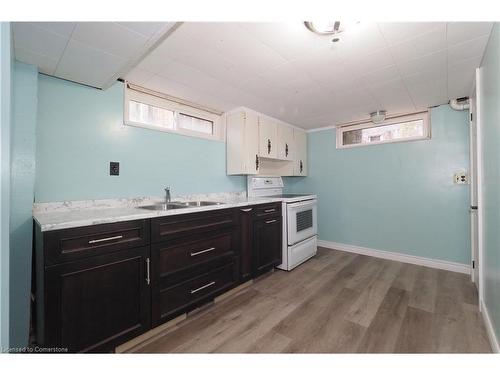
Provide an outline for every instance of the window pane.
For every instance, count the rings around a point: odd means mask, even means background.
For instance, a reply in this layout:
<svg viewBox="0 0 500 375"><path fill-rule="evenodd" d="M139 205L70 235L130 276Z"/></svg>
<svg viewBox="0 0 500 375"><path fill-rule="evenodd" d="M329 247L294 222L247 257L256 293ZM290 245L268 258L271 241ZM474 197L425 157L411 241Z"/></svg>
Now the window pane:
<svg viewBox="0 0 500 375"><path fill-rule="evenodd" d="M395 140L403 140L409 138L420 137L424 137L424 123L422 119L410 121L394 124L377 126L373 127L368 127L364 129L360 129L345 131L342 134L343 145L364 144L381 142Z"/></svg>
<svg viewBox="0 0 500 375"><path fill-rule="evenodd" d="M178 118L178 127L184 129L205 134L213 135L213 121L206 120L181 113L179 113Z"/></svg>
<svg viewBox="0 0 500 375"><path fill-rule="evenodd" d="M174 129L174 112L166 109L142 103L134 101L129 101L129 119L134 122L144 124L150 125L157 126L169 129Z"/></svg>

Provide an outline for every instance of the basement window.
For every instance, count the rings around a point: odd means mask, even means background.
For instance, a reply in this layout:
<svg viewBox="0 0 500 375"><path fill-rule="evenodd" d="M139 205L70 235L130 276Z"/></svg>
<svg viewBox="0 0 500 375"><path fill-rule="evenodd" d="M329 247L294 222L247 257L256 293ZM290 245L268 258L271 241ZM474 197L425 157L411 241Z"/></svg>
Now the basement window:
<svg viewBox="0 0 500 375"><path fill-rule="evenodd" d="M353 124L338 126L336 132L336 144L337 148L347 148L377 144L400 142L417 140L430 139L430 124L428 111L418 113L392 117L379 124L375 124L370 121L361 122Z"/></svg>
<svg viewBox="0 0 500 375"><path fill-rule="evenodd" d="M127 82L125 85L124 106L124 122L126 125L179 134L215 140L223 140L224 136L221 124L221 115L219 112L207 109L184 100L136 86Z"/></svg>

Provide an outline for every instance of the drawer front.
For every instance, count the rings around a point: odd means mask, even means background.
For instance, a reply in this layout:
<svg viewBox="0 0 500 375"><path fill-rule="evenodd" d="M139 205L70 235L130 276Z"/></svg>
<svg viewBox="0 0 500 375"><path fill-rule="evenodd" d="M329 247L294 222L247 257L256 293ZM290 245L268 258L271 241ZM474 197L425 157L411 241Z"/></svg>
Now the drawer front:
<svg viewBox="0 0 500 375"><path fill-rule="evenodd" d="M237 221L236 211L232 209L224 209L220 210L213 210L206 212L183 214L151 219L151 238L152 242L160 242L167 241L183 237L190 237L201 233L227 229L236 225Z"/></svg>
<svg viewBox="0 0 500 375"><path fill-rule="evenodd" d="M209 301L216 296L236 285L238 277L236 264L233 261L212 271L165 289L159 290L159 295L153 297L153 326L161 324L165 321L194 308L199 305Z"/></svg>
<svg viewBox="0 0 500 375"><path fill-rule="evenodd" d="M281 204L282 203L279 202L275 203L255 206L254 209L254 218L263 219L263 218L281 216Z"/></svg>
<svg viewBox="0 0 500 375"><path fill-rule="evenodd" d="M149 220L138 220L132 221L104 224L46 232L44 236L45 266L81 259L97 255L101 255L128 248L140 247L149 244Z"/></svg>
<svg viewBox="0 0 500 375"><path fill-rule="evenodd" d="M234 255L233 240L233 232L229 232L214 236L200 240L187 242L177 245L170 245L157 244L153 245L153 256L160 261L158 264L160 277L164 277L165 275L197 264L203 262L210 261L221 256L228 255Z"/></svg>

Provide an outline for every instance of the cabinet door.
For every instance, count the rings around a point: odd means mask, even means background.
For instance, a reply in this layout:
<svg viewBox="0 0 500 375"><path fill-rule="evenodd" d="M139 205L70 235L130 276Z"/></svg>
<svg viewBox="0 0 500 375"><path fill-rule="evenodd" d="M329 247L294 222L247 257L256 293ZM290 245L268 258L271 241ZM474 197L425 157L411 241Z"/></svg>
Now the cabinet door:
<svg viewBox="0 0 500 375"><path fill-rule="evenodd" d="M253 247L254 269L254 276L257 276L270 270L282 262L282 224L281 217L276 217L263 220L257 220L253 222Z"/></svg>
<svg viewBox="0 0 500 375"><path fill-rule="evenodd" d="M151 302L148 277L149 247L129 249L110 254L88 258L84 260L48 267L45 272L46 283L45 290L45 340L40 344L46 347L61 347L68 348L70 352L104 352L113 350L116 346L144 332L150 328L151 315L150 306Z"/></svg>
<svg viewBox="0 0 500 375"><path fill-rule="evenodd" d="M246 282L252 278L253 268L253 263L252 236L252 215L253 207L240 209L240 282Z"/></svg>
<svg viewBox="0 0 500 375"><path fill-rule="evenodd" d="M244 151L245 155L244 160L244 168L245 174L257 174L259 170L259 163L258 159L259 149L259 132L258 117L255 113L247 112L245 114L245 126L244 147Z"/></svg>
<svg viewBox="0 0 500 375"><path fill-rule="evenodd" d="M306 132L294 129L295 156L294 167L294 176L307 176L308 171L307 168L307 136Z"/></svg>
<svg viewBox="0 0 500 375"><path fill-rule="evenodd" d="M259 154L261 157L272 158L277 158L277 147L278 149L277 140L277 127L276 123L270 121L264 118L259 118Z"/></svg>
<svg viewBox="0 0 500 375"><path fill-rule="evenodd" d="M282 160L294 160L293 156L294 152L294 147L293 128L286 126L282 125L278 125L278 141L277 139L278 147L278 158Z"/></svg>

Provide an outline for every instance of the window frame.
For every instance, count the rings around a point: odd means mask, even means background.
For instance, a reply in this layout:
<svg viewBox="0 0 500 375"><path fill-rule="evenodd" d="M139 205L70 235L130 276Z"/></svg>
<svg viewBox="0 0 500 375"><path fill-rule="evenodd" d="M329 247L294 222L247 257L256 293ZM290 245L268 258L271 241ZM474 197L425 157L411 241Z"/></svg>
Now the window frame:
<svg viewBox="0 0 500 375"><path fill-rule="evenodd" d="M123 119L125 125L135 127L175 134L218 141L224 141L224 133L223 124L221 116L204 110L193 107L148 93L139 91L128 87L126 83L124 86L124 108ZM173 129L163 127L134 121L130 120L129 113L130 107L128 102L133 101L157 107L174 112L173 121ZM213 126L213 133L210 134L189 130L178 126L178 113L212 122Z"/></svg>
<svg viewBox="0 0 500 375"><path fill-rule="evenodd" d="M413 113L391 117L379 124L375 124L368 120L351 124L336 126L336 149L343 149L357 147L369 146L392 143L416 141L419 140L431 140L431 127L429 111L422 111L424 112ZM395 139L375 142L361 143L346 145L343 144L343 133L349 131L364 129L375 128L383 126L393 125L417 120L423 120L423 136L418 136L401 139Z"/></svg>

